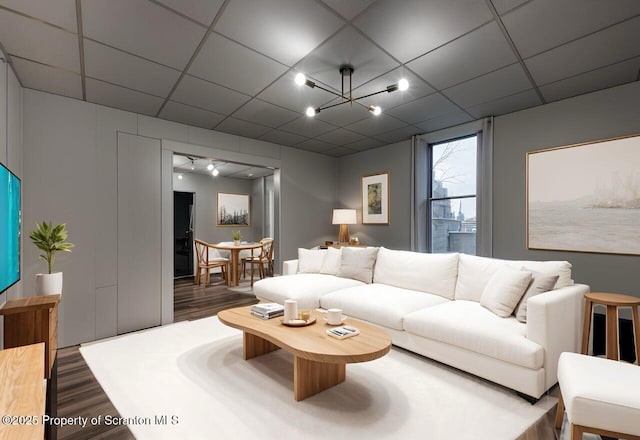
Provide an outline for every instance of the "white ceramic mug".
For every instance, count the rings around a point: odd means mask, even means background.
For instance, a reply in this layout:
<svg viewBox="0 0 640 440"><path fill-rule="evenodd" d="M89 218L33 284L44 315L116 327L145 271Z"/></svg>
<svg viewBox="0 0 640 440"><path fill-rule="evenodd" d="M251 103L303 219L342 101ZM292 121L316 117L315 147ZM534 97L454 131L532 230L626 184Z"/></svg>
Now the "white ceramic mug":
<svg viewBox="0 0 640 440"><path fill-rule="evenodd" d="M327 323L331 325L339 325L341 324L343 320L342 311L341 309L328 309L327 312Z"/></svg>
<svg viewBox="0 0 640 440"><path fill-rule="evenodd" d="M289 322L293 320L296 320L298 316L297 307L297 301L295 300L285 300L284 305L284 320L285 322Z"/></svg>

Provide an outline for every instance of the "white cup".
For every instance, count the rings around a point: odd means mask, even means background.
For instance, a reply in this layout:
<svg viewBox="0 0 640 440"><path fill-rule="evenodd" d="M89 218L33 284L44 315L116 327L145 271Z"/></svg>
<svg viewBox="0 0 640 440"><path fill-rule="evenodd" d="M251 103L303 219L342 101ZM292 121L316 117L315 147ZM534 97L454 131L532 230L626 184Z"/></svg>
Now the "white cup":
<svg viewBox="0 0 640 440"><path fill-rule="evenodd" d="M341 309L328 309L327 312L327 323L331 325L339 325L341 324L343 320L342 311Z"/></svg>
<svg viewBox="0 0 640 440"><path fill-rule="evenodd" d="M285 322L289 322L293 320L296 320L298 316L297 307L297 301L295 300L285 300L284 305L284 320Z"/></svg>

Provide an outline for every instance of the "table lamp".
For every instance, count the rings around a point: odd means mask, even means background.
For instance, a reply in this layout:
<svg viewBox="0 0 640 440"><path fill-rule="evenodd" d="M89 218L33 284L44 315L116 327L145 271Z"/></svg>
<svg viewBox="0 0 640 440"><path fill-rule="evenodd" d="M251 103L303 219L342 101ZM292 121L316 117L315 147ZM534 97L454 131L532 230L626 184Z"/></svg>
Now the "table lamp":
<svg viewBox="0 0 640 440"><path fill-rule="evenodd" d="M350 237L348 227L349 224L357 224L356 215L356 209L333 209L333 217L332 224L336 224L340 225L339 232L338 241L341 243L349 243Z"/></svg>

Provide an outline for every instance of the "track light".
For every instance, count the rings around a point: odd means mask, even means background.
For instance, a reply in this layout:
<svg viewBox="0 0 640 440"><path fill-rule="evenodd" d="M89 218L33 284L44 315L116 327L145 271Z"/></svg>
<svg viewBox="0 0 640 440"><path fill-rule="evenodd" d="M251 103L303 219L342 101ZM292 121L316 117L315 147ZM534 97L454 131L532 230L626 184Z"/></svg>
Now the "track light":
<svg viewBox="0 0 640 440"><path fill-rule="evenodd" d="M212 171L214 168L214 167L213 163L209 163L211 164L208 164L206 168L208 171Z"/></svg>
<svg viewBox="0 0 640 440"><path fill-rule="evenodd" d="M191 158L191 163L190 168L192 171L195 170L194 160L192 159Z"/></svg>
<svg viewBox="0 0 640 440"><path fill-rule="evenodd" d="M212 172L210 173L215 177L219 175L219 170L217 168L213 168Z"/></svg>

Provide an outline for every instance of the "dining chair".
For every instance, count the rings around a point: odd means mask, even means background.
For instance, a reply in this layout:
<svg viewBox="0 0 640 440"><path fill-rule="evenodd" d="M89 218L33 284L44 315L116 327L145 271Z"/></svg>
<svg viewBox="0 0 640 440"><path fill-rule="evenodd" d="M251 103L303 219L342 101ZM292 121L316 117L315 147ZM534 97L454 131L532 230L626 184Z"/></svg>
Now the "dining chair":
<svg viewBox="0 0 640 440"><path fill-rule="evenodd" d="M206 287L210 280L211 273L211 269L219 267L226 284L229 285L229 259L222 257L217 249L211 248L207 242L201 240L195 239L194 244L196 250L197 260L197 266L194 283L200 285L202 270L206 271L206 277L204 280L204 286Z"/></svg>
<svg viewBox="0 0 640 440"><path fill-rule="evenodd" d="M263 238L260 242L261 247L257 248L261 253L257 256L253 256L253 249L251 257L246 257L242 259L242 268L243 274L246 278L246 265L250 263L251 281L251 286L253 286L254 280L254 265L258 265L260 280L268 276L273 276L273 264L274 238Z"/></svg>

